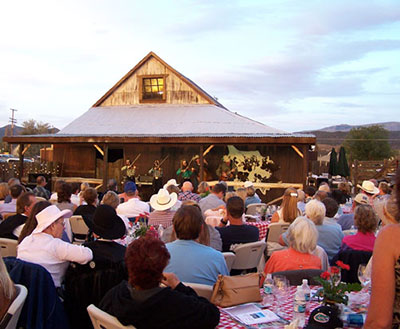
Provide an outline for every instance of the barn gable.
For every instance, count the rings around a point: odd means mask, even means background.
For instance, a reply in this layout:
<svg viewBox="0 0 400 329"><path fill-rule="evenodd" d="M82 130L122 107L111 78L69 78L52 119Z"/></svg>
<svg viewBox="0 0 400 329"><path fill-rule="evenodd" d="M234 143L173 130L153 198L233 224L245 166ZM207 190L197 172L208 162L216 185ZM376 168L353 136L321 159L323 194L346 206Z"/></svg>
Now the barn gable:
<svg viewBox="0 0 400 329"><path fill-rule="evenodd" d="M170 66L154 53L152 51L145 57L115 85L102 97L92 107L137 105L144 104L210 104L224 107L193 82L181 74Z"/></svg>

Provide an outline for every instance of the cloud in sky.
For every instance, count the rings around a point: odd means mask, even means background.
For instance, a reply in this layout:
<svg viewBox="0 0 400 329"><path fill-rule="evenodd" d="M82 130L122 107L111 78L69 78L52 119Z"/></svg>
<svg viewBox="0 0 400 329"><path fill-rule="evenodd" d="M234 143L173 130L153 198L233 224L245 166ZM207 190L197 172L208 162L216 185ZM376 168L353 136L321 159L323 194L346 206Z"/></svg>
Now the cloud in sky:
<svg viewBox="0 0 400 329"><path fill-rule="evenodd" d="M358 123L345 120L357 120L359 111L367 111L363 118L375 121L374 111L380 111L381 120L394 120L400 103L397 92L400 81L400 36L400 2L385 0L365 2L355 0L330 2L319 0L303 2L292 0L245 0L201 1L191 0L140 2L121 0L57 1L44 0L35 2L26 1L10 2L3 5L4 16L0 23L0 98L0 121L7 124L10 107L19 108L18 116L19 122L31 118L50 122L60 129L81 114L98 99L145 55L152 50L176 69L194 81L230 109L279 128L291 131L304 130L311 124Z"/></svg>

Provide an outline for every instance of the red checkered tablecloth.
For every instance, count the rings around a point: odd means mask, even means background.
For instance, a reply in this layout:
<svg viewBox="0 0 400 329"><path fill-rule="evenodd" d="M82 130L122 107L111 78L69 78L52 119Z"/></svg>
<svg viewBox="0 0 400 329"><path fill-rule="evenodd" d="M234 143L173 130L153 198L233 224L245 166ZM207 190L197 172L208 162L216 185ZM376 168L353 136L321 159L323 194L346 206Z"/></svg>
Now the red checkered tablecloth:
<svg viewBox="0 0 400 329"><path fill-rule="evenodd" d="M265 221L262 221L258 222L246 222L247 226L248 225L256 226L259 230L259 240L261 241L265 239L267 233L269 222Z"/></svg>
<svg viewBox="0 0 400 329"><path fill-rule="evenodd" d="M279 307L279 315L285 319L289 321L293 321L294 309L293 311L294 296L296 291L296 287L292 286L288 297ZM235 328L239 329L248 328L253 328L249 326L245 326L240 324L234 320L227 314L221 308L220 317L220 322L216 329L231 329ZM305 319L306 323L312 310L321 305L317 302L313 301L307 304L307 311L305 315ZM265 323L263 326L264 328L273 329L280 329L284 328L285 324L283 323L274 322L269 324L268 327ZM271 309L271 310L276 312L276 303ZM258 328L255 325L254 328Z"/></svg>

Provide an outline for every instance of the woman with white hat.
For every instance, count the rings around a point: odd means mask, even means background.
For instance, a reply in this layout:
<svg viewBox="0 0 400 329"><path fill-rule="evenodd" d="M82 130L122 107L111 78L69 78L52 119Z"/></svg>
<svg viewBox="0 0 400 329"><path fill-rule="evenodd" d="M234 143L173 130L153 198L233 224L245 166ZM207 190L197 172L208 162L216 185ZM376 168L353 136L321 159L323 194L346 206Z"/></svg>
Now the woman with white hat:
<svg viewBox="0 0 400 329"><path fill-rule="evenodd" d="M166 228L172 225L172 219L176 212L171 209L177 202L177 194L173 192L171 194L165 189L160 189L157 194L153 195L150 199L150 205L155 211L151 212L149 218L149 225L161 225Z"/></svg>
<svg viewBox="0 0 400 329"><path fill-rule="evenodd" d="M72 211L68 210L59 210L57 206L51 205L40 212L36 215L37 225L33 232L22 241L18 247L17 254L17 258L29 262L38 264L44 267L51 275L56 287L60 287L66 270L71 260L81 264L85 264L93 258L92 252L89 248L68 243L61 240L61 237L64 230L64 217L70 217Z"/></svg>

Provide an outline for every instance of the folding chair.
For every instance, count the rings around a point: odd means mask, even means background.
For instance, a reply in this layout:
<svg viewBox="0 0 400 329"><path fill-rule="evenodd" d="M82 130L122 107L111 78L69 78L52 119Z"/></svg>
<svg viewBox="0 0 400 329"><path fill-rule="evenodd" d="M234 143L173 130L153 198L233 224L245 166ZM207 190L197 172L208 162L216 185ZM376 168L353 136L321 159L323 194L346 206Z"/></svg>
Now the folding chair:
<svg viewBox="0 0 400 329"><path fill-rule="evenodd" d="M208 300L210 300L212 295L213 289L213 287L208 285L195 283L183 282L183 284L190 287L194 290L195 290L198 296L206 298Z"/></svg>
<svg viewBox="0 0 400 329"><path fill-rule="evenodd" d="M247 271L258 267L260 260L263 255L264 250L266 247L266 243L263 241L254 242L237 245L233 250L236 256L236 257L232 265L232 270L238 270Z"/></svg>
<svg viewBox="0 0 400 329"><path fill-rule="evenodd" d="M4 238L0 238L0 245L1 253L0 253L2 257L16 257L17 255L17 248L18 244L17 240L10 239Z"/></svg>
<svg viewBox="0 0 400 329"><path fill-rule="evenodd" d="M248 205L246 211L246 215L255 215L260 214L261 210L262 207L266 207L268 206L264 203L254 203L256 204L252 204Z"/></svg>
<svg viewBox="0 0 400 329"><path fill-rule="evenodd" d="M122 329L124 328L135 329L135 327L131 325L127 326L122 325L117 318L103 311L95 306L95 305L92 304L87 307L87 310L91 319L94 329Z"/></svg>
<svg viewBox="0 0 400 329"><path fill-rule="evenodd" d="M228 270L230 272L232 268L233 263L236 257L236 255L232 252L224 252L222 253L225 259Z"/></svg>
<svg viewBox="0 0 400 329"><path fill-rule="evenodd" d="M3 318L0 322L0 328L9 329L14 329L17 327L17 323L22 309L27 296L28 291L26 287L22 285L16 284L15 286L17 294L17 296L9 307L6 314L5 314Z"/></svg>
<svg viewBox="0 0 400 329"><path fill-rule="evenodd" d="M265 240L267 242L278 242L279 244L279 238L281 234L285 232L288 228L290 224L291 223L271 223L270 225L269 223L268 229Z"/></svg>
<svg viewBox="0 0 400 329"><path fill-rule="evenodd" d="M78 236L86 236L90 230L83 219L83 217L79 215L74 215L76 216L71 216L69 219L73 236L73 241L80 242L78 243L82 243L86 240L84 239L76 237Z"/></svg>

